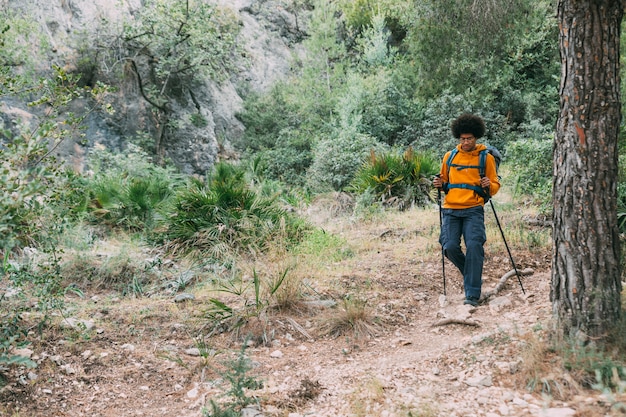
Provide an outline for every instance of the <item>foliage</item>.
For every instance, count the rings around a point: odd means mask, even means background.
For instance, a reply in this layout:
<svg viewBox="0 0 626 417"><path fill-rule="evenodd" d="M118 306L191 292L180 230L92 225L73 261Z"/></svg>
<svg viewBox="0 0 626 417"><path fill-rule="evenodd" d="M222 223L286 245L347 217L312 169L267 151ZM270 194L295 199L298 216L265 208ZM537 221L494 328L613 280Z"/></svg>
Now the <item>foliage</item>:
<svg viewBox="0 0 626 417"><path fill-rule="evenodd" d="M27 357L15 353L14 349L25 347L28 343L26 339L28 333L23 323L20 312L15 310L11 311L6 308L7 301L4 295L0 298L0 307L4 307L0 311L0 388L4 386L6 381L2 375L2 369L11 366L19 366L36 367L36 363Z"/></svg>
<svg viewBox="0 0 626 417"><path fill-rule="evenodd" d="M85 114L78 116L64 111L72 100L86 95L96 99L107 90L102 86L87 90L76 87L77 79L58 67L54 67L55 77L51 79L40 79L28 88L33 92L39 94L39 98L28 103L33 107L44 104L52 106L46 117L38 121L36 125L30 126L23 122L17 132L3 132L7 140L6 146L0 150L1 163L0 168L0 185L5 191L0 199L0 233L3 237L0 243L0 251L9 251L17 246L33 243L39 230L50 224L41 219L55 217L52 208L59 196L55 193L63 187L67 178L64 174L64 168L51 155L54 150L62 142L79 134L79 126L92 109L87 110Z"/></svg>
<svg viewBox="0 0 626 417"><path fill-rule="evenodd" d="M353 130L343 129L338 132L336 137L332 136L323 139L315 146L314 161L308 172L307 184L310 189L316 192L335 190L342 190L348 186L354 175L356 169L362 162L371 150L379 150L383 147L375 139L368 135L358 133Z"/></svg>
<svg viewBox="0 0 626 417"><path fill-rule="evenodd" d="M420 85L420 96L427 98L436 97L439 92L447 89L460 93L470 93L484 100L493 95L498 100L504 97L511 91L541 91L542 86L554 86L553 76L558 70L556 35L556 20L550 17L553 12L550 1L509 0L496 3L478 3L466 0L422 1L413 14L415 20L408 24L409 31L407 43L416 59L419 73L425 82ZM556 99L556 90L549 91L551 101Z"/></svg>
<svg viewBox="0 0 626 417"><path fill-rule="evenodd" d="M223 80L235 69L234 58L239 49L236 39L239 29L238 21L228 10L220 8L203 1L175 0L177 1L151 0L145 2L137 19L130 20L125 27L122 36L125 46L130 52L129 56L138 66L142 62L138 57L145 57L152 61L153 78L144 79L143 87L150 100L160 106L167 100L167 95L179 88L190 88L190 82L204 76L217 80Z"/></svg>
<svg viewBox="0 0 626 417"><path fill-rule="evenodd" d="M542 204L546 204L551 200L552 180L552 148L553 144L550 136L539 140L535 139L521 139L509 144L505 157L508 175L512 184L514 182L516 192L522 194L530 196L538 202Z"/></svg>
<svg viewBox="0 0 626 417"><path fill-rule="evenodd" d="M222 82L246 64L237 39L241 26L231 9L217 6L201 0L149 0L143 2L140 8L119 28L112 22L103 20L101 25L82 37L84 43L78 48L82 55L78 61L78 70L83 74L83 83L91 83L94 78L107 79L113 86L131 82L151 108L151 116L155 125L151 148L159 158L163 157L163 139L174 135L180 123L171 119L176 102L186 104L197 100L193 91L207 79ZM201 129L206 122L201 114L195 113L188 121L190 126Z"/></svg>
<svg viewBox="0 0 626 417"><path fill-rule="evenodd" d="M534 125L552 129L557 109L557 80L559 65L556 43L556 27L548 1L509 0L490 6L464 0L429 1L420 3L360 0L354 2L342 1L332 5L317 4L310 31L312 35L303 45L316 60L295 60L293 76L277 85L268 96L252 96L244 102L245 110L241 118L247 129L241 148L251 154L260 153L265 159L269 177L301 185L304 171L314 178L306 183L315 192L342 188L351 174L347 172L351 161L329 163L327 156L342 159L323 150L345 148L344 137L351 135L360 140L370 135L380 143L395 146L412 146L418 150L442 154L456 145L449 132L450 120L465 111L481 114L489 127L484 142L505 152L509 142L533 133ZM327 17L333 13L340 18L333 24ZM334 148L328 146L337 139L342 144ZM476 25L477 19L485 24Z"/></svg>
<svg viewBox="0 0 626 417"><path fill-rule="evenodd" d="M90 203L87 212L94 221L113 227L119 227L129 230L142 230L149 231L156 226L157 222L166 212L169 207L168 203L173 199L175 190L184 185L183 177L176 173L173 168L161 167L154 164L148 155L136 146L129 144L124 154L115 154L103 148L95 148L90 157L90 164L93 169L93 175L87 179L82 191L88 194Z"/></svg>
<svg viewBox="0 0 626 417"><path fill-rule="evenodd" d="M11 349L28 343L29 333L24 331L20 313L27 308L40 310L39 330L49 318L50 309L62 309L64 293L75 289L62 287L60 268L62 249L58 247L60 237L67 225L67 210L63 208L71 176L62 164L58 163L52 155L63 141L81 138L81 123L94 109L108 89L99 83L91 88L79 88L77 79L58 66L53 66L49 77L37 79L29 78L24 67L19 71L10 65L26 64L14 48L30 36L23 31L20 19L13 20L4 28L6 15L2 14L2 43L12 40L16 43L3 50L0 65L0 94L9 99L26 98L34 113L31 118L15 119L13 129L1 131L2 146L0 150L0 187L4 190L0 202L0 254L3 259L0 278L7 281L21 295L9 303L3 295L0 299L2 322L0 338L0 363L33 366L33 362L11 353ZM34 252L41 251L41 255L34 259L32 264L20 265L15 259L27 246ZM92 107L77 115L69 110L72 102L79 98L91 100ZM34 47L30 55L35 56L37 51ZM10 30L14 27L18 29L17 34Z"/></svg>
<svg viewBox="0 0 626 417"><path fill-rule="evenodd" d="M366 299L351 296L347 296L342 299L341 304L330 319L325 320L321 326L323 333L335 337L352 333L356 337L367 337L375 334L376 327L375 318L373 315L373 310Z"/></svg>
<svg viewBox="0 0 626 417"><path fill-rule="evenodd" d="M618 225L621 233L626 232L626 167L626 154L619 154L619 174L617 186L617 209Z"/></svg>
<svg viewBox="0 0 626 417"><path fill-rule="evenodd" d="M337 235L327 232L321 229L314 229L307 233L301 242L295 246L292 252L296 255L301 255L308 258L312 257L317 265L323 262L338 262L344 259L352 257L354 255L347 242L342 238Z"/></svg>
<svg viewBox="0 0 626 417"><path fill-rule="evenodd" d="M48 46L46 42L40 27L31 19L16 12L9 7L4 6L0 10L0 67L7 67L12 68L20 66L30 71L35 64L41 59L42 52ZM26 85L22 83L26 80L24 79L13 78L18 83L10 85L3 83L1 91L8 87L15 92Z"/></svg>
<svg viewBox="0 0 626 417"><path fill-rule="evenodd" d="M243 104L243 111L237 115L246 127L243 137L235 146L246 154L260 154L263 160L264 172L268 179L279 180L291 185L302 186L306 184L307 171L313 162L313 151L317 138L329 134L329 122L335 118L334 112L337 105L337 92L342 90L346 74L347 56L345 48L337 38L338 24L336 17L336 5L317 0L310 23L310 36L302 42L309 53L293 58L291 75L276 83L266 94L248 94Z"/></svg>
<svg viewBox="0 0 626 417"><path fill-rule="evenodd" d="M374 195L376 200L385 206L394 206L402 209L406 209L415 205L425 205L429 200L428 196L431 188L431 177L438 172L439 162L432 155L415 153L412 148L408 148L402 155L398 151L385 152L379 155L372 151L369 158L359 168L350 184L349 189L358 195L371 191Z"/></svg>
<svg viewBox="0 0 626 417"><path fill-rule="evenodd" d="M170 241L170 247L178 251L187 252L192 251L210 256L216 259L224 259L235 253L248 253L253 254L263 250L264 246L276 239L283 239L287 242L299 240L301 234L307 227L302 221L276 203L276 196L268 197L262 196L253 191L245 182L243 168L225 163L217 163L204 182L196 181L178 193L173 204L173 210L165 221L164 237Z"/></svg>
<svg viewBox="0 0 626 417"><path fill-rule="evenodd" d="M227 361L224 363L225 369L221 374L222 378L229 384L229 388L224 395L227 397L225 404L218 404L215 400L210 400L211 410L203 409L203 417L236 417L241 415L241 410L248 405L258 403L255 398L248 396L247 391L259 389L263 387L263 383L254 377L248 374L252 369L251 360L246 356L245 351L247 344L243 343L237 359Z"/></svg>
<svg viewBox="0 0 626 417"><path fill-rule="evenodd" d="M246 283L244 278L234 277L226 281L221 281L217 291L237 296L237 301L228 304L216 298L211 298L209 307L205 313L213 328L220 328L240 334L245 337L258 337L262 342L269 343L269 336L263 319L271 308L283 306L287 306L296 300L283 299L279 292L290 279L289 275L290 269L286 268L273 277L260 275L253 269L252 280ZM260 328L248 328L249 333L242 329L250 324L254 319ZM250 298L250 288L253 293Z"/></svg>
<svg viewBox="0 0 626 417"><path fill-rule="evenodd" d="M396 1L392 0L340 0L339 6L349 38L347 41L360 37L370 27L375 25L374 21L377 16L384 16L384 20L386 31L391 39L389 43L398 44L403 40L406 35L406 29L401 22L402 16L411 12L411 6L409 2Z"/></svg>
<svg viewBox="0 0 626 417"><path fill-rule="evenodd" d="M389 46L387 40L387 33L384 14L377 13L371 17L371 26L364 27L363 35L356 40L360 51L362 59L367 66L375 68L381 66L389 66L393 64L394 57L397 49Z"/></svg>

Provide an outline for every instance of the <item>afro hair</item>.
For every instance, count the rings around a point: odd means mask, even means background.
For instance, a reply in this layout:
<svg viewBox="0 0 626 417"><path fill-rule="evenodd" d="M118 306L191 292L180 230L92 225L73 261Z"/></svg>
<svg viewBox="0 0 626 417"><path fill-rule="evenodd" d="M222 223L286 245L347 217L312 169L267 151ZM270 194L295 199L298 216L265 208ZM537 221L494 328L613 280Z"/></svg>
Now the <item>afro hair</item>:
<svg viewBox="0 0 626 417"><path fill-rule="evenodd" d="M460 135L469 133L473 134L477 138L481 138L485 133L486 128L483 120L481 117L471 114L463 114L452 122L451 127L452 133L455 138L460 138Z"/></svg>

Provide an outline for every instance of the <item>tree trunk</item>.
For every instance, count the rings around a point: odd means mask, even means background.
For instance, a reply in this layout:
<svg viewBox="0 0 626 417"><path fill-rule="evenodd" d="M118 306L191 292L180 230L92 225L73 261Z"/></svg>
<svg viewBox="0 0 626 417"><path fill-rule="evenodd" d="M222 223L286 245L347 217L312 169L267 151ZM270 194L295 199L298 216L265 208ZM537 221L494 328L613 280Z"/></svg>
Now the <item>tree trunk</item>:
<svg viewBox="0 0 626 417"><path fill-rule="evenodd" d="M574 335L580 331L589 336L603 338L620 316L621 269L619 233L617 219L618 142L621 117L620 103L619 50L620 27L623 13L622 2L618 0L559 0L558 9L562 71L560 89L560 112L557 124L554 144L553 215L553 243L551 297L554 312L564 335Z"/></svg>

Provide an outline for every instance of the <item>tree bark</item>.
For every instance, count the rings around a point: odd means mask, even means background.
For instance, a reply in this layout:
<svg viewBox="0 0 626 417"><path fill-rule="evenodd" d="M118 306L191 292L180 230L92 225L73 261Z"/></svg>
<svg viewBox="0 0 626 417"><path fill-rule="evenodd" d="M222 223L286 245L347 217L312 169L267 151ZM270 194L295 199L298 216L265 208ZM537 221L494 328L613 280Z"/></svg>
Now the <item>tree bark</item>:
<svg viewBox="0 0 626 417"><path fill-rule="evenodd" d="M553 309L564 335L574 335L581 331L588 336L603 338L620 316L621 269L620 262L620 246L617 215L618 139L621 118L619 60L620 27L623 14L622 2L618 0L560 0L558 5L559 35L562 70L560 89L560 112L556 128L554 148L553 211L553 243L551 297Z"/></svg>

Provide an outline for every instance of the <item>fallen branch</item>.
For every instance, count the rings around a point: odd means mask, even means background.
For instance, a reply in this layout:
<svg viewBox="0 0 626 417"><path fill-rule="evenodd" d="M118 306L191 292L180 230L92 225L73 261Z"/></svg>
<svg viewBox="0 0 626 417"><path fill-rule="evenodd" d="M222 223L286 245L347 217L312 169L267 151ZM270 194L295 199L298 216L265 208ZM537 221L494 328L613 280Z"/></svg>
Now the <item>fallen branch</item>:
<svg viewBox="0 0 626 417"><path fill-rule="evenodd" d="M478 327L481 325L476 321L468 319L454 318L447 318L438 321L433 324L432 327L443 326L443 325L454 324L459 324Z"/></svg>
<svg viewBox="0 0 626 417"><path fill-rule="evenodd" d="M484 292L481 298L481 302L493 296L498 294L504 287L509 278L516 276L516 272L514 268L503 275L494 289ZM520 276L528 276L533 274L535 271L531 268L526 268L519 272Z"/></svg>

